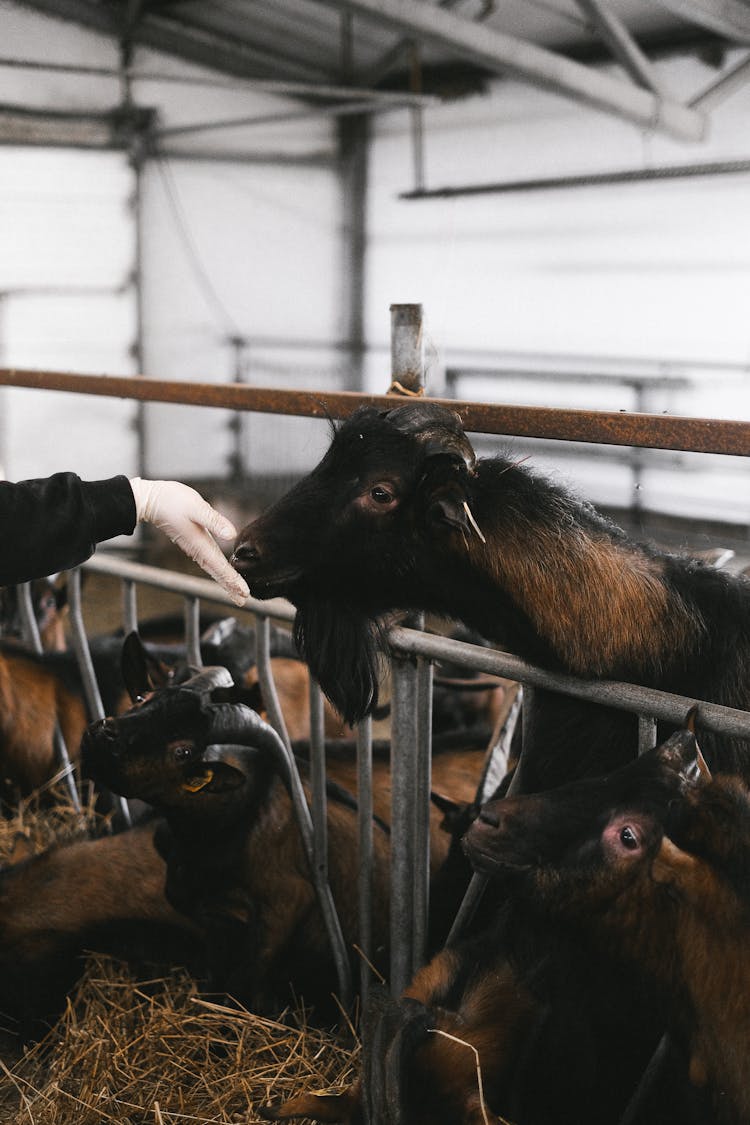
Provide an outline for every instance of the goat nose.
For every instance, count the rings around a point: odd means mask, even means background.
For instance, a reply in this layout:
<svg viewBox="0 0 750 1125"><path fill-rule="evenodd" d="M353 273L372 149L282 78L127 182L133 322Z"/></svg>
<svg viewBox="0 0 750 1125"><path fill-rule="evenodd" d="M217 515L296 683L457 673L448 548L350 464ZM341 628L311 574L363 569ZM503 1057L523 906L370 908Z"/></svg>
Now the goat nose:
<svg viewBox="0 0 750 1125"><path fill-rule="evenodd" d="M245 542L238 545L233 554L230 560L233 566L242 565L246 565L256 561L260 558L260 553L257 547L249 542Z"/></svg>

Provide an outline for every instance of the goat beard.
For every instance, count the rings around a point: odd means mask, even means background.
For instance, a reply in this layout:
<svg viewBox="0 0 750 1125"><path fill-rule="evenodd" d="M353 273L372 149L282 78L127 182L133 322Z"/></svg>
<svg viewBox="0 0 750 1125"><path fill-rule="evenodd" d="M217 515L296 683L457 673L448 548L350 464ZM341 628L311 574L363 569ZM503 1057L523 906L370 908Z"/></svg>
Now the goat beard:
<svg viewBox="0 0 750 1125"><path fill-rule="evenodd" d="M381 628L378 622L355 608L317 599L298 606L294 627L294 640L301 655L306 661L325 694L347 724L353 725L374 710L378 701L378 686L382 645Z"/></svg>

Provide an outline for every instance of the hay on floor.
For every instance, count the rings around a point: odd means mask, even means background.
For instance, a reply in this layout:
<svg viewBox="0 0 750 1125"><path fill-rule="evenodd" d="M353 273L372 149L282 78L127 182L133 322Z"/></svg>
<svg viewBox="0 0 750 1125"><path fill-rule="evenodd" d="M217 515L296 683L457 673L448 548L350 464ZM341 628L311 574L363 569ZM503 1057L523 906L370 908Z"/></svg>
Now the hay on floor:
<svg viewBox="0 0 750 1125"><path fill-rule="evenodd" d="M200 1122L251 1122L260 1120L254 1109L307 1090L331 1089L350 1083L356 1075L358 1052L352 1037L330 1033L308 1024L304 1012L286 1013L277 1020L264 1019L226 1000L204 996L185 969L165 969L158 979L138 980L125 964L92 952L81 980L68 999L66 1010L44 1040L22 1052L0 1049L0 1121L13 1125L142 1125L188 1125ZM87 798L83 818L62 794L55 803L40 808L35 800L23 802L12 816L0 821L0 864L8 859L20 833L36 853L55 843L66 843L103 827Z"/></svg>

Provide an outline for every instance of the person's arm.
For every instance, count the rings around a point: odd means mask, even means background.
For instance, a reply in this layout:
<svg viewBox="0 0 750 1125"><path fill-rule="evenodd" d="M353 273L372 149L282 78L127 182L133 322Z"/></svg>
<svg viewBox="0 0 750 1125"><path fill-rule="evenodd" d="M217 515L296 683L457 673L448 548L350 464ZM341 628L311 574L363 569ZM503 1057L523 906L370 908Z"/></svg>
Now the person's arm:
<svg viewBox="0 0 750 1125"><path fill-rule="evenodd" d="M211 535L227 539L237 536L233 524L210 506L194 489L175 481L150 481L122 476L87 483L72 473L59 473L47 478L16 483L0 482L0 585L11 585L75 566L91 556L97 543L121 534L131 534L139 521L151 522L162 530L228 592L237 605L241 605L249 594L247 584L228 562Z"/></svg>
<svg viewBox="0 0 750 1125"><path fill-rule="evenodd" d="M120 534L131 534L136 526L137 516L133 491L127 477L119 476L104 481L84 482L74 473L58 473L49 477L15 483L0 481L0 585L16 584L76 566L91 556L97 543Z"/></svg>

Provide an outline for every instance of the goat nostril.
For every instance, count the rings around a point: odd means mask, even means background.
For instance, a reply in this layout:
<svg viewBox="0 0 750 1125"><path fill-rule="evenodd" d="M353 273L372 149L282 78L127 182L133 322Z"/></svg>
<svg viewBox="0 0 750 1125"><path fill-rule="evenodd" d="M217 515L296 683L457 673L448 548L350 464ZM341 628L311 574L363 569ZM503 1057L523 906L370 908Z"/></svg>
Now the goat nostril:
<svg viewBox="0 0 750 1125"><path fill-rule="evenodd" d="M233 565L242 564L246 564L255 561L260 557L260 553L254 545L250 543L241 543L236 548L232 556L231 561Z"/></svg>

